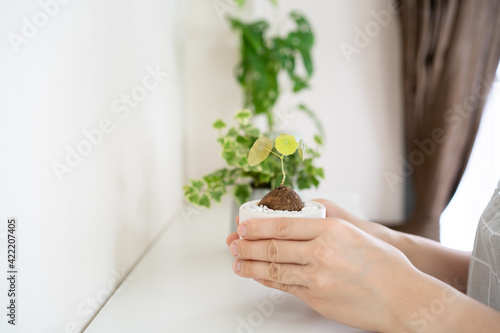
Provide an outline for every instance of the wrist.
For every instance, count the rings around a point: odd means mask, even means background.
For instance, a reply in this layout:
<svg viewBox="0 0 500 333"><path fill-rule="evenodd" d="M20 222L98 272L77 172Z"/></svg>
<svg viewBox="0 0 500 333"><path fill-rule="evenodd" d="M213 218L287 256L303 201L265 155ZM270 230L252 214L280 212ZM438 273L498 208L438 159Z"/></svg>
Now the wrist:
<svg viewBox="0 0 500 333"><path fill-rule="evenodd" d="M418 248L411 236L411 235L388 228L387 235L388 240L387 242L398 249L412 262L413 253L413 249Z"/></svg>

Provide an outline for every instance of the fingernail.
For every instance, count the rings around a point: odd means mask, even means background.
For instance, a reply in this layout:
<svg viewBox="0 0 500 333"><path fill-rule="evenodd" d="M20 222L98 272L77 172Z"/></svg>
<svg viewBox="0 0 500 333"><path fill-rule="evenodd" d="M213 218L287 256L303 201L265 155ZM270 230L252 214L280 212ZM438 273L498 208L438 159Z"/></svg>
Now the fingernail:
<svg viewBox="0 0 500 333"><path fill-rule="evenodd" d="M233 256L237 256L238 254L237 246L236 243L232 242L234 243L230 246L230 251Z"/></svg>
<svg viewBox="0 0 500 333"><path fill-rule="evenodd" d="M237 230L238 234L242 237L245 237L247 234L247 229L245 225L239 225Z"/></svg>
<svg viewBox="0 0 500 333"><path fill-rule="evenodd" d="M235 261L233 265L233 269L235 272L239 272L241 267L241 263L238 259L237 261Z"/></svg>

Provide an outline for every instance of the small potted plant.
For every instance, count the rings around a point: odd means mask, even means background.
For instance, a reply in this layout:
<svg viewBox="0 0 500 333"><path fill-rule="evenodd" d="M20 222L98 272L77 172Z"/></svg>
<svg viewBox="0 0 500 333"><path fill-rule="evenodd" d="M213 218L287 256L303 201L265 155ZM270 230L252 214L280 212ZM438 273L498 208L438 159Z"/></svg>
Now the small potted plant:
<svg viewBox="0 0 500 333"><path fill-rule="evenodd" d="M322 204L312 201L304 203L302 199L292 188L285 186L286 174L284 163L285 156L293 155L297 150L300 158L304 160L306 151L306 147L303 141L297 142L294 136L286 134L281 134L276 138L274 146L272 141L264 136L257 139L250 150L248 157L248 162L250 166L255 166L267 159L270 154L277 156L281 160L282 178L280 186L276 187L268 193L260 200L255 200L247 202L240 206L239 213L240 222L253 218L267 218L271 216L275 217L279 216L298 217L321 218L326 217L326 209ZM273 146L276 148L277 152L273 152Z"/></svg>
<svg viewBox="0 0 500 333"><path fill-rule="evenodd" d="M287 175L283 185L299 189L317 188L324 177L324 170L316 165L323 143L324 133L321 121L309 107L300 103L290 111L306 114L318 129L313 139L317 146L309 150L303 160L296 154L292 154L287 160L287 164L282 168L279 157L272 155L256 166L249 165L247 158L253 143L262 136L275 138L277 125L282 125L275 110L277 102L284 93L296 94L308 88L313 72L312 50L314 42L314 33L306 17L298 12L293 12L288 16L295 27L285 34L269 33L270 23L265 20L245 22L235 17L227 17L234 31L238 33L240 49L240 61L235 71L236 78L243 91L245 109L237 112L234 117L238 123L234 126L228 126L225 121L218 119L212 125L219 133L218 142L222 149L222 158L226 161L226 166L211 172L198 179L192 179L183 187L185 199L193 205L210 208L214 202L219 204L224 195L230 194L235 198L232 210L231 227L235 226L233 218L238 214L239 206L248 201L260 197L281 183L281 172L285 171ZM256 127L255 117L265 117L267 126ZM287 80L291 85L282 84L280 77ZM245 1L237 0L241 7Z"/></svg>
<svg viewBox="0 0 500 333"><path fill-rule="evenodd" d="M250 121L254 114L249 110L240 110L234 116L238 123L234 126L228 127L226 123L219 119L212 126L219 131L218 141L222 149L221 155L227 166L207 174L200 179L190 179L190 183L183 187L185 197L187 201L196 206L210 208L213 202L220 203L223 196L230 191L236 201L235 216L240 205L250 200L258 189L263 189L267 192L281 184L300 189L306 189L318 186L321 178L325 178L323 168L315 166L319 154L316 150L311 148L306 151L302 151L301 156L294 154L289 157L286 165L282 165L279 156L273 155L257 164L252 164L247 160L252 147L258 139L265 135ZM314 140L319 148L322 144L321 137L315 135ZM284 172L290 177L284 178L280 175Z"/></svg>

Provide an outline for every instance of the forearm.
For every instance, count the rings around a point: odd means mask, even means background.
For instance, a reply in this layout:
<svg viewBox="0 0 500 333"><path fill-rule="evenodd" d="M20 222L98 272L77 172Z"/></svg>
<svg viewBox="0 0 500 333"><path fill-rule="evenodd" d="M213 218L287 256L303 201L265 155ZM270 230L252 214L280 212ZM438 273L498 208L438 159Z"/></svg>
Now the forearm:
<svg viewBox="0 0 500 333"><path fill-rule="evenodd" d="M387 326L384 332L424 332L428 333L439 332L496 332L500 326L500 313L476 301L444 283L424 274L416 274L409 278L403 289L392 294L392 306L394 310L393 320ZM403 303L400 298L400 294L408 295Z"/></svg>
<svg viewBox="0 0 500 333"><path fill-rule="evenodd" d="M470 261L470 253L451 249L443 246L437 242L421 237L390 230L391 235L389 241L392 245L401 250L408 258L417 269L438 279L447 283L460 291L465 292L467 283L469 265Z"/></svg>

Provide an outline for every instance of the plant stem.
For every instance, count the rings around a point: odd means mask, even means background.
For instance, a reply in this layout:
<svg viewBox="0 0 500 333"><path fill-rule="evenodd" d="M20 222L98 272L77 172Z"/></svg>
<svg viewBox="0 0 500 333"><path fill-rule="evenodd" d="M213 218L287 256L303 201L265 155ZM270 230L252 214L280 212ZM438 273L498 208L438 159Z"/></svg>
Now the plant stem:
<svg viewBox="0 0 500 333"><path fill-rule="evenodd" d="M284 168L284 155L282 155L281 157L280 155L282 167L283 178L280 186L283 186L285 181L286 175Z"/></svg>
<svg viewBox="0 0 500 333"><path fill-rule="evenodd" d="M283 178L280 186L283 186L285 181L286 175L284 168L284 155L280 155L276 153L271 150L270 149L270 153L272 153L277 156L281 159L281 163L282 167Z"/></svg>
<svg viewBox="0 0 500 333"><path fill-rule="evenodd" d="M266 111L268 122L268 127L269 133L273 134L273 128L274 122L273 115L271 110Z"/></svg>

